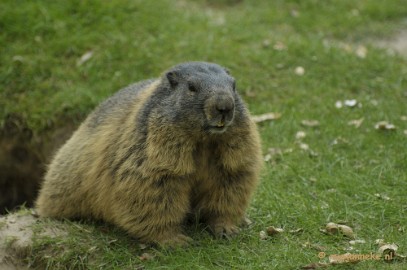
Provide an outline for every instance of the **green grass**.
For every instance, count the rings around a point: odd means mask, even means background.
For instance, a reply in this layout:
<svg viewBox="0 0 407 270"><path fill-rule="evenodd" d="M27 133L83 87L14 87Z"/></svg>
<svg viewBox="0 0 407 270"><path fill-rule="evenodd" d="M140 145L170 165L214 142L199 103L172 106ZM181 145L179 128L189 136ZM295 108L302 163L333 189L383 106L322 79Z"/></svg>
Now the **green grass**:
<svg viewBox="0 0 407 270"><path fill-rule="evenodd" d="M399 244L399 253L407 255L407 136L403 134L407 124L400 116L407 115L407 63L405 58L391 55L366 43L377 38L387 38L406 23L407 7L404 0L384 1L375 0L353 1L242 1L236 0L202 1L14 1L5 0L0 2L0 122L9 114L17 114L24 118L31 129L40 132L63 117L81 119L96 105L119 88L138 80L159 76L163 70L177 63L192 60L213 61L228 67L237 79L239 89L254 115L274 111L283 114L279 120L260 124L264 155L271 148L290 149L265 166L260 185L248 213L255 224L232 241L216 240L199 228L189 231L199 245L182 250L168 251L146 251L155 255L154 260L142 261L138 258L143 252L134 241L115 229L103 230L98 224L79 224L86 227L86 232L72 225L69 236L61 239L38 239L30 261L54 269L134 269L143 265L148 269L293 269L318 260L318 250L302 246L306 242L325 247L326 254L344 254L349 245L346 239L324 235L319 230L328 222L346 222L365 243L356 245L353 254L369 254L378 250L373 241L379 238ZM365 261L353 266L339 266L335 269L405 269L405 262ZM271 225L291 229L304 228L300 235L287 233L265 241L259 240L259 232ZM334 105L336 100L355 99L362 103L362 107L336 109ZM316 155L300 149L294 135L301 130L308 134L303 140ZM379 131L374 129L375 122L386 120L399 127L394 131ZM368 50L365 58L357 57L353 49L363 43ZM301 120L316 119L321 125L315 128L301 126ZM89 50L94 53L90 60L78 66L78 59ZM348 125L349 120L365 118L359 129ZM293 72L298 65L304 67L306 73L300 77ZM276 50L272 47L279 42L285 45L285 50ZM390 200L376 198L376 193L388 196ZM347 50L342 44L350 44L353 50Z"/></svg>

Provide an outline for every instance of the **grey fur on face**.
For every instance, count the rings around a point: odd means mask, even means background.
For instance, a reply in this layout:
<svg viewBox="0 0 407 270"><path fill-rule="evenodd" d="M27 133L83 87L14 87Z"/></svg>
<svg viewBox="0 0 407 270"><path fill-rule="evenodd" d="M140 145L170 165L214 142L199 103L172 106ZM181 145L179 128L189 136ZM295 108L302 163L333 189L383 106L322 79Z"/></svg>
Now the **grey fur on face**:
<svg viewBox="0 0 407 270"><path fill-rule="evenodd" d="M240 96L236 92L236 85L235 80L226 69L216 64L200 62L191 62L175 66L165 73L162 79L164 85L168 83L169 91L173 91L173 96L170 104L165 104L174 108L182 108L182 112L191 111L191 114L177 115L173 115L174 119L178 120L182 117L193 115L193 117L188 121L196 123L201 126L201 131L208 133L219 134L225 132L230 125L232 125L235 117L235 103L242 103ZM202 114L195 114L198 110Z"/></svg>

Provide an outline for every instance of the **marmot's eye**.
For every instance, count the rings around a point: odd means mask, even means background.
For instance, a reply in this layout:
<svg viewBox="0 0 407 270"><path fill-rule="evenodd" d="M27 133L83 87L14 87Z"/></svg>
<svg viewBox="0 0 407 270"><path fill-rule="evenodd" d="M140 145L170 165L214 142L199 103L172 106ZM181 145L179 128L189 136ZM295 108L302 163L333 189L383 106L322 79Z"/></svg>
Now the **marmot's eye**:
<svg viewBox="0 0 407 270"><path fill-rule="evenodd" d="M232 87L233 91L236 91L236 81L233 81L233 83Z"/></svg>
<svg viewBox="0 0 407 270"><path fill-rule="evenodd" d="M189 91L193 92L197 92L197 89L193 84L189 83L188 86Z"/></svg>

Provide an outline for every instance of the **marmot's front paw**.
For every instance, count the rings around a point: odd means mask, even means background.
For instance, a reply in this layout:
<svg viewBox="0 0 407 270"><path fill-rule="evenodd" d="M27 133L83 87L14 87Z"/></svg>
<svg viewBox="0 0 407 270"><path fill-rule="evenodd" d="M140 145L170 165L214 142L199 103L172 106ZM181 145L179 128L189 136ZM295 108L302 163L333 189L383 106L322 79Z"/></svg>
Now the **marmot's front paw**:
<svg viewBox="0 0 407 270"><path fill-rule="evenodd" d="M248 227L252 225L254 223L246 216L242 219L241 224L241 226L244 227Z"/></svg>
<svg viewBox="0 0 407 270"><path fill-rule="evenodd" d="M238 234L240 231L239 227L231 223L220 221L222 222L217 222L210 226L210 227L212 231L215 235L216 237L225 238L229 238L234 236Z"/></svg>
<svg viewBox="0 0 407 270"><path fill-rule="evenodd" d="M181 234L178 234L161 239L157 241L159 245L160 246L164 248L175 248L186 247L193 242L193 239L185 235L180 233Z"/></svg>

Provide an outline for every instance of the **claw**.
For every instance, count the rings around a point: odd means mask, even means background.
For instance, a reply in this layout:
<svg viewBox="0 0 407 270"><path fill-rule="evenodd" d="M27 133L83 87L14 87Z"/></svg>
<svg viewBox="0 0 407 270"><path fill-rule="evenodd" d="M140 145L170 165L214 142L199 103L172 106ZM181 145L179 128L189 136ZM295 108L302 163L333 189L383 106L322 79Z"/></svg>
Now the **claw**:
<svg viewBox="0 0 407 270"><path fill-rule="evenodd" d="M192 242L193 244L193 239L183 234L176 234L178 235L161 240L157 241L160 247L165 248L170 248L168 249L175 248L181 248L189 246Z"/></svg>
<svg viewBox="0 0 407 270"><path fill-rule="evenodd" d="M230 239L234 236L238 234L240 231L240 229L236 226L232 224L223 223L219 223L210 227L212 227L212 230L216 237Z"/></svg>

